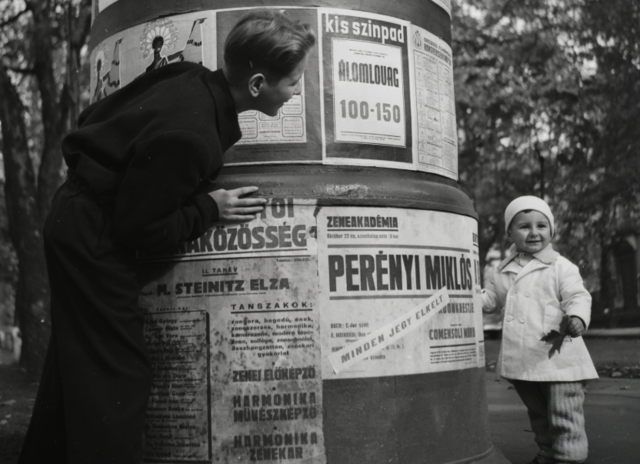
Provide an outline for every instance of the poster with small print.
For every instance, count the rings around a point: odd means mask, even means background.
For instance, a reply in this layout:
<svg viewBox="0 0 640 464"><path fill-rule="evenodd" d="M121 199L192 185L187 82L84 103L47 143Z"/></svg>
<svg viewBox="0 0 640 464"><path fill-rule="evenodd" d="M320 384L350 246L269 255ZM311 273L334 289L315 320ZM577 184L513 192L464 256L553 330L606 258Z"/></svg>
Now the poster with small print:
<svg viewBox="0 0 640 464"><path fill-rule="evenodd" d="M409 23L383 16L343 10L320 9L320 28L322 40L326 149L325 164L350 164L413 169L408 47L408 31Z"/></svg>
<svg viewBox="0 0 640 464"><path fill-rule="evenodd" d="M239 113L239 121L242 133L242 139L225 153L225 165L266 164L296 162L320 164L322 160L322 143L318 47L313 47L309 55L306 70L301 81L301 94L295 96L281 107L277 115L272 116L253 110ZM245 9L220 11L217 15L217 43L218 69L223 66L225 40L232 27L248 11ZM309 8L280 8L283 12L292 19L311 26L314 31L317 27L317 10Z"/></svg>
<svg viewBox="0 0 640 464"><path fill-rule="evenodd" d="M320 330L317 303L317 251L315 237L315 202L285 198L272 198L260 218L249 223L238 225L216 225L201 238L185 243L169 255L143 258L143 267L156 279L141 291L140 304L146 310L147 342L151 348L155 374L151 400L152 408L147 424L148 461L157 457L180 462L205 458L201 462L244 463L267 460L280 460L300 464L324 463L324 438L322 426L322 394ZM187 415L194 416L187 424Z"/></svg>
<svg viewBox="0 0 640 464"><path fill-rule="evenodd" d="M469 217L441 212L392 208L326 207L318 213L318 239L319 303L320 308L323 357L322 371L324 380L394 376L438 372L484 366L484 360L477 235L477 222ZM446 296L436 301L428 300L444 289ZM337 360L330 359L336 352L340 355ZM355 363L350 363L352 356L360 359ZM434 308L439 308L434 316L430 311ZM384 349L377 351L377 345L384 345ZM445 299L449 302L444 306L439 306ZM410 326L420 324L414 331Z"/></svg>
<svg viewBox="0 0 640 464"><path fill-rule="evenodd" d="M414 99L413 103L416 116L416 130L415 151L416 165L418 170L437 174L458 180L458 148L456 124L452 49L447 43L424 29L412 25L412 44Z"/></svg>

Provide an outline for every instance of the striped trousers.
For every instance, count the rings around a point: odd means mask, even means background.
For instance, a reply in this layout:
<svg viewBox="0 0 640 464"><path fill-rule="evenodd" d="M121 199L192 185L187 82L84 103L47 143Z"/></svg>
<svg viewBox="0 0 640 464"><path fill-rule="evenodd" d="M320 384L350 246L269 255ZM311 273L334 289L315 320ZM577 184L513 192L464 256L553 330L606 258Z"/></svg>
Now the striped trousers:
<svg viewBox="0 0 640 464"><path fill-rule="evenodd" d="M585 382L581 381L573 382L536 382L517 380L508 380L514 385L515 389L527 408L532 429L535 435L535 440L539 447L539 456L552 462L563 463L581 463L585 461L588 455L588 442L586 434L583 407L585 391Z"/></svg>

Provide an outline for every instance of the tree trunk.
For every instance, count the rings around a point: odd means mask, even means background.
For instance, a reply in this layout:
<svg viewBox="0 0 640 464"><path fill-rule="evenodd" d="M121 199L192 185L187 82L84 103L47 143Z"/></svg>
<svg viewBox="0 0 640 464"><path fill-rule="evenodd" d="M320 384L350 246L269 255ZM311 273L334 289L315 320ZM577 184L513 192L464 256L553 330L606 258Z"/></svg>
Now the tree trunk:
<svg viewBox="0 0 640 464"><path fill-rule="evenodd" d="M608 324L611 327L616 327L614 300L614 293L612 290L614 283L611 274L609 264L609 255L610 251L603 237L600 238L600 265L599 269L600 285L600 302L602 307L609 310L607 314Z"/></svg>
<svg viewBox="0 0 640 464"><path fill-rule="evenodd" d="M58 95L66 92L60 92L54 76L52 35L51 31L50 6L45 2L31 2L34 23L33 38L37 45L34 49L34 70L39 91L42 115L43 136L43 145L37 181L37 204L39 212L39 221L43 224L49 209L51 198L60 184L61 179L62 155L60 149L62 138L67 128L67 119L69 107L69 98L58 99Z"/></svg>
<svg viewBox="0 0 640 464"><path fill-rule="evenodd" d="M16 293L16 316L22 331L23 339L21 365L26 368L28 375L31 379L38 379L43 365L50 332L49 303L49 289L41 234L40 213L36 199L37 195L33 165L30 159L24 119L24 107L4 67L0 61L0 122L2 126L3 157L5 170L5 189L11 238L19 260L18 287Z"/></svg>

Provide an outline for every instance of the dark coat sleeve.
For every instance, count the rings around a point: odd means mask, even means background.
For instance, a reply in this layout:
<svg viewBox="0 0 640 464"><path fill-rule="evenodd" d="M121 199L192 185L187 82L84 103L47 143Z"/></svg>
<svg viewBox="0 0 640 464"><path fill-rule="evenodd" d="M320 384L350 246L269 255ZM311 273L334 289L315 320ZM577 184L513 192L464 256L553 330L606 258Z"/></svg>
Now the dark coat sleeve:
<svg viewBox="0 0 640 464"><path fill-rule="evenodd" d="M182 242L200 237L218 217L218 209L214 200L207 193L193 194L211 171L216 149L208 144L202 136L190 131L169 131L154 136L138 144L135 154L124 175L117 194L114 215L115 238L124 246L146 253L171 252Z"/></svg>

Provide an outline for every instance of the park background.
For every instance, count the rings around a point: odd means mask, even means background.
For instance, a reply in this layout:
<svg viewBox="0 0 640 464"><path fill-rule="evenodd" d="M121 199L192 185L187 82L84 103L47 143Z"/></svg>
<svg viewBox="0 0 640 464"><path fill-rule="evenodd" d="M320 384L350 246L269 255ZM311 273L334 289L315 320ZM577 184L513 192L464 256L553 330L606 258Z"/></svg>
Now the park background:
<svg viewBox="0 0 640 464"><path fill-rule="evenodd" d="M459 184L473 201L479 217L480 260L483 267L503 258L508 245L504 237L503 210L510 200L521 195L538 195L549 202L557 219L556 248L580 267L583 278L594 298L592 327L640 327L638 272L640 261L639 241L640 79L640 2L625 0L467 0L452 2L453 47L459 151ZM37 379L43 362L50 328L47 279L40 233L53 195L65 174L59 145L64 135L75 127L78 114L89 103L89 40L92 5L91 0L0 0L0 185L0 330L8 332L14 326L22 329L20 366L31 380Z"/></svg>

